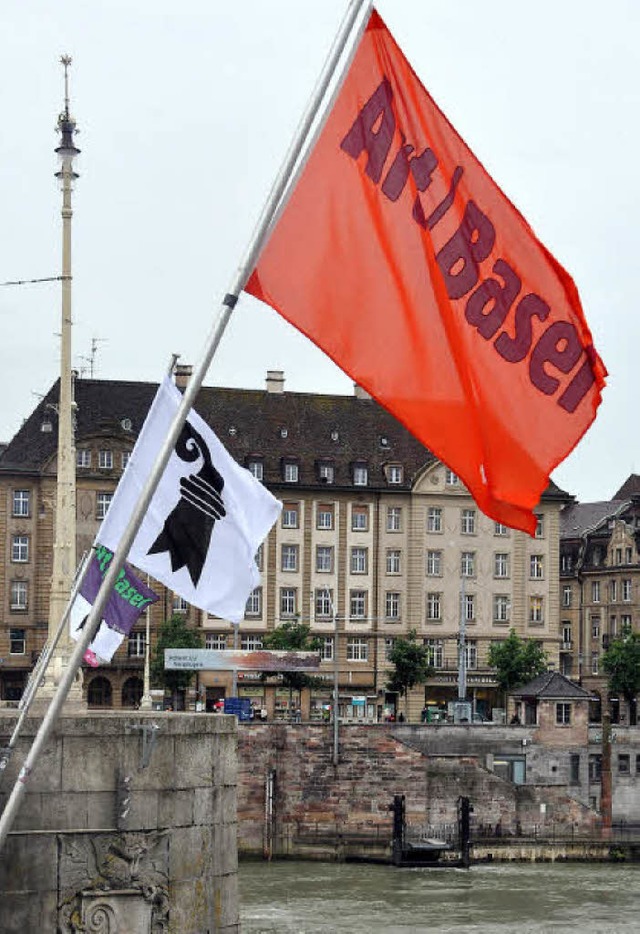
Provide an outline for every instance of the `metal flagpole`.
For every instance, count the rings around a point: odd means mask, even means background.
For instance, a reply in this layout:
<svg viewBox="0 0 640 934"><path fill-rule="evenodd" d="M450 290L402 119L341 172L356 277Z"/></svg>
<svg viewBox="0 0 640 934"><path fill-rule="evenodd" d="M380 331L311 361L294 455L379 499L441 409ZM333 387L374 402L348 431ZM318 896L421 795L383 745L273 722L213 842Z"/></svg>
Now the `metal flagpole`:
<svg viewBox="0 0 640 934"><path fill-rule="evenodd" d="M53 639L48 643L39 659L33 674L33 678L28 684L20 705L20 713L12 734L7 745L0 750L0 775L8 764L20 733L24 721L30 709L39 688L43 682L51 658L67 623L74 602L86 575L93 551L85 553L79 568L69 598L67 605L59 623Z"/></svg>
<svg viewBox="0 0 640 934"><path fill-rule="evenodd" d="M73 651L55 694L47 711L0 819L0 851L4 844L39 756L52 731L88 646L93 638L101 620L104 608L144 517L215 353L221 340L240 293L244 287L266 238L271 223L321 106L324 96L333 77L359 15L363 13L363 18L353 36L351 55L355 54L356 44L365 27L372 0L351 0L324 66L312 97L269 195L243 259L222 302L219 316L206 343L202 359L195 369L169 431L160 449L154 466L145 484L105 576L80 638Z"/></svg>

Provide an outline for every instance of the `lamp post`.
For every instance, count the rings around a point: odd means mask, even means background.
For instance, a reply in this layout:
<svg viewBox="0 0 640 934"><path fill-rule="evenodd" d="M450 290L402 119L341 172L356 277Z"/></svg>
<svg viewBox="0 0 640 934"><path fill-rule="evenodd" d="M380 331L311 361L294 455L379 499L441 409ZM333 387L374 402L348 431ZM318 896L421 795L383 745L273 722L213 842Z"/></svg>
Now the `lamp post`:
<svg viewBox="0 0 640 934"><path fill-rule="evenodd" d="M73 142L77 124L69 112L69 68L72 58L64 54L60 60L64 68L65 95L64 108L58 118L57 129L60 135L60 141L56 151L59 161L59 169L56 173L62 193L62 278L60 349L60 383L58 405L58 427L56 505L54 532L53 561L48 624L48 638L53 639L69 600L76 568L76 494L73 379L71 364L71 331L72 323L71 300L71 245L72 197L73 185L78 176L74 169L74 160L80 151ZM43 695L50 696L55 690L71 653L70 636L65 632L61 636L53 656L48 676L43 686ZM69 703L82 703L82 678L80 670L68 698Z"/></svg>

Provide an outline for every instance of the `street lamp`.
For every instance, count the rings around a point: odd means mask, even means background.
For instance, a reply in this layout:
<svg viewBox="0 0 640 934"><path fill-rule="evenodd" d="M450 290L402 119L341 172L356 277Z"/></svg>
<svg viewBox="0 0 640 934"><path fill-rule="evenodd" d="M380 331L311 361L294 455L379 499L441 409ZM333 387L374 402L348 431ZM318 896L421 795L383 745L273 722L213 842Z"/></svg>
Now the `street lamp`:
<svg viewBox="0 0 640 934"><path fill-rule="evenodd" d="M60 60L64 68L65 93L63 110L58 117L57 129L60 135L60 143L55 151L59 160L59 169L56 173L62 192L62 248L60 362L60 382L58 406L58 435L55 526L53 550L53 562L48 625L48 639L53 640L69 600L76 568L76 465L75 460L73 375L71 365L71 329L72 325L71 302L71 251L72 189L78 175L74 168L74 160L80 152L74 141L76 123L69 110L69 67L72 61L70 56L64 54ZM43 686L43 694L51 696L55 691L71 651L70 639L66 631L61 636L53 656L50 673ZM68 698L69 702L77 704L82 702L81 673L79 672Z"/></svg>

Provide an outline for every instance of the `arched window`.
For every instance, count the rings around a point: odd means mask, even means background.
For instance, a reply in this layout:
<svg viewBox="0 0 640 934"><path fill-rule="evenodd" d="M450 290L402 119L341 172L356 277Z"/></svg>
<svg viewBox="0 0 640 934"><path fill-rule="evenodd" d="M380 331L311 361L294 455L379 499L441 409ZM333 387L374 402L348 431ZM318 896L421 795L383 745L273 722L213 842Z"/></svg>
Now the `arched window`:
<svg viewBox="0 0 640 934"><path fill-rule="evenodd" d="M88 686L87 695L88 707L93 708L100 707L105 708L109 708L113 706L111 681L103 676L97 676L91 680Z"/></svg>
<svg viewBox="0 0 640 934"><path fill-rule="evenodd" d="M134 676L127 679L124 683L122 689L122 707L129 708L138 708L143 694L143 681L138 677Z"/></svg>

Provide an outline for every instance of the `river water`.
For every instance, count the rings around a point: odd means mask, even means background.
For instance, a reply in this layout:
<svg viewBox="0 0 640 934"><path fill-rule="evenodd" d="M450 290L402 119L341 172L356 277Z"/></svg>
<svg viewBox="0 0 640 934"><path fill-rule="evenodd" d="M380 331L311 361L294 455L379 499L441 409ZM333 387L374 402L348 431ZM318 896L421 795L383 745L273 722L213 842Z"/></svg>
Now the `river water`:
<svg viewBox="0 0 640 934"><path fill-rule="evenodd" d="M614 934L621 932L640 932L640 865L610 864L528 864L516 863L473 866L470 870L450 869L400 869L390 866L285 861L240 863L240 881L242 934L410 934L463 931L478 934L535 934L542 932L579 932L583 934Z"/></svg>

